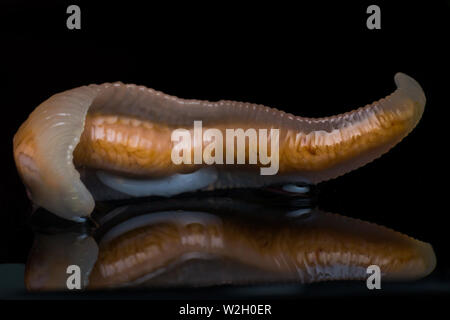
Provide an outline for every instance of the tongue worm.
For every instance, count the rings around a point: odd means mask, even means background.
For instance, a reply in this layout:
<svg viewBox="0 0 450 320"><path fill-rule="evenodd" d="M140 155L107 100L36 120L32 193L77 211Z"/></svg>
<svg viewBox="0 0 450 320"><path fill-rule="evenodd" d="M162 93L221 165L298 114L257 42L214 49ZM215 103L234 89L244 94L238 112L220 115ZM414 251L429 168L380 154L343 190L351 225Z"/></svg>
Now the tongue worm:
<svg viewBox="0 0 450 320"><path fill-rule="evenodd" d="M407 75L399 73L394 76L397 89L391 95L372 104L344 114L316 119L299 117L271 108L255 104L227 101L214 102L180 99L145 87L120 83L83 86L54 95L37 107L19 129L14 138L14 155L17 168L33 202L66 219L76 220L91 214L97 200L153 195L170 195L193 190L239 187L259 187L267 184L300 182L315 183L334 178L364 165L382 155L405 137L417 124L423 113L426 99L420 85ZM203 129L215 128L225 136L225 129L279 129L279 171L274 176L261 176L259 168L265 166L260 162L249 166L250 151L258 147L251 142L246 146L245 165L213 164L175 164L170 156L175 144L170 138L174 129L185 128L191 132L194 121L202 121ZM80 172L89 172L80 178Z"/></svg>
<svg viewBox="0 0 450 320"><path fill-rule="evenodd" d="M411 280L424 277L434 270L436 263L436 257L430 244L422 242L382 226L359 220L325 212L315 209L307 217L269 224L256 222L252 220L240 221L206 213L181 211L156 213L131 219L116 227L106 234L99 245L99 256L90 276L89 287L98 288L140 283L151 279L163 271L192 259L218 259L224 262L231 260L242 265L265 271L265 276L260 276L255 282L286 281L297 281L303 283L337 280L360 280L368 278L367 267L371 265L380 266L382 280ZM247 274L247 279L240 279L245 283L253 277Z"/></svg>
<svg viewBox="0 0 450 320"><path fill-rule="evenodd" d="M239 285L277 283L306 283L337 280L364 280L368 278L367 268L372 265L380 267L381 281L405 281L423 278L430 274L436 266L436 256L431 245L390 229L375 224L314 209L303 217L285 218L279 208L280 219L268 219L263 209L261 215L267 219L255 220L240 214L223 214L177 210L156 212L135 216L109 229L97 244L92 237L83 237L69 232L54 235L36 234L34 244L26 265L26 287L33 291L67 290L68 266L75 265L81 268L81 284L83 289L101 289L128 286L160 287L179 286L205 286L225 284ZM123 212L126 216L130 209L126 205Z"/></svg>

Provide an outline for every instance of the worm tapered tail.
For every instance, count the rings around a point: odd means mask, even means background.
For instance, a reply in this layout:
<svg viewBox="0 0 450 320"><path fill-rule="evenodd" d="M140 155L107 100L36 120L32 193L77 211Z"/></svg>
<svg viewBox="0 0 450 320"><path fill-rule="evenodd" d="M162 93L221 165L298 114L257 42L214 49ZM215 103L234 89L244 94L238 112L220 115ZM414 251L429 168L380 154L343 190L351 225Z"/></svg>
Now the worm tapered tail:
<svg viewBox="0 0 450 320"><path fill-rule="evenodd" d="M315 183L333 178L355 169L382 155L402 139L416 126L422 115L426 100L420 85L406 74L398 73L394 78L398 88L391 95L372 104L348 113L320 119L302 118L268 107L246 103L227 101L212 102L180 99L140 86L120 83L84 86L56 94L38 106L20 128L14 138L14 154L16 165L33 201L38 205L65 218L76 220L91 213L95 204L92 194L80 179L77 167L82 167L141 177L144 181L109 179L111 189L132 191L141 194L154 189L154 184L147 184L147 179L168 177L168 181L157 180L157 187L163 184L170 187L171 175L188 172L186 165L175 165L171 159L171 151L174 147L170 134L179 127L192 127L194 121L201 120L204 128L218 128L221 132L228 128L276 128L280 129L279 142L279 169L277 178L263 178L240 174L218 174L212 170L208 171L205 184L208 189L241 185L248 187L255 187L265 184L304 180ZM115 188L114 184L125 181L126 185ZM189 185L193 182L180 183L176 185ZM229 169L226 164L221 172Z"/></svg>

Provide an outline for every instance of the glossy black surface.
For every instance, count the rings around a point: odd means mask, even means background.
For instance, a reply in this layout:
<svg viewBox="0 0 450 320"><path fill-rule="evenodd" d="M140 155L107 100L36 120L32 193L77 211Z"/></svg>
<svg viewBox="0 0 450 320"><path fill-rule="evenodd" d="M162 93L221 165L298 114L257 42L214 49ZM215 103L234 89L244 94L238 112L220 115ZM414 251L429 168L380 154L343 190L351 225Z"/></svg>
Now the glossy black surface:
<svg viewBox="0 0 450 320"><path fill-rule="evenodd" d="M437 256L437 268L429 277L419 282L386 285L379 294L402 296L447 292L450 284L450 271L448 231L448 189L445 185L449 165L445 153L448 148L448 45L450 8L448 2L413 4L382 4L382 30L370 31L365 28L366 8L371 3L349 4L312 4L296 7L261 5L245 8L241 5L202 6L187 4L176 6L125 4L118 5L82 3L82 31L67 31L65 24L67 3L40 5L19 2L2 6L0 21L2 44L2 117L1 134L3 179L0 185L0 202L2 214L0 238L0 264L24 264L34 237L30 223L30 204L16 171L12 155L12 138L15 131L37 105L52 94L84 84L114 81L142 84L180 97L215 100L224 99L254 102L279 108L301 116L318 117L349 111L383 97L394 89L393 76L398 70L411 75L422 85L427 97L427 103L422 120L414 131L390 152L374 162L349 174L317 186L317 201L320 208L384 225L432 244ZM210 292L215 292L214 297L272 296L279 297L341 296L366 295L367 289L356 284L338 283L326 283L312 286L260 288L216 288L211 291L184 291L105 293L110 298L183 298L190 297L208 298ZM0 282L10 280L15 272L0 273ZM34 298L38 296L18 292L7 297ZM42 298L55 298L53 294L43 294Z"/></svg>

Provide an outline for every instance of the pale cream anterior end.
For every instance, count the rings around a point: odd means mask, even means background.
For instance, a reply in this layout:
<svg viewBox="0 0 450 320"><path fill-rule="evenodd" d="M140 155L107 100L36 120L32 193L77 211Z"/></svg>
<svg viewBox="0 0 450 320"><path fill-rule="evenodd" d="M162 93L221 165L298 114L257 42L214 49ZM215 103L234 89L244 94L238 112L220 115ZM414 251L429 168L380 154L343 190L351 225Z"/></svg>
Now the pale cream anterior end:
<svg viewBox="0 0 450 320"><path fill-rule="evenodd" d="M334 178L358 168L381 156L398 143L417 125L424 111L426 98L419 84L409 76L399 73L395 75L397 89L385 98L350 112L325 118L303 118L261 105L229 101L215 102L181 99L145 87L120 83L83 86L54 95L36 108L14 136L14 156L19 173L34 203L66 219L77 220L92 213L95 204L91 191L97 200L123 199L130 196L164 195L168 196L183 192L235 187L255 188L276 183L281 184L307 181L314 184ZM277 152L277 172L276 176L259 176L259 167L266 167L265 163L250 164L248 151L243 165L232 165L222 159L221 163L177 164L172 159L173 142L170 133L179 128L191 128L195 121L202 121L204 128L213 129L224 134L229 129L279 129ZM86 168L83 178L90 190L82 182L77 168ZM210 165L214 166L209 174L203 169ZM255 150L255 145L248 144L245 148ZM92 173L105 172L96 177Z"/></svg>
<svg viewBox="0 0 450 320"><path fill-rule="evenodd" d="M77 221L80 217L87 216L91 213L95 205L93 197L81 181L79 172L75 168L73 161L73 151L78 143L84 127L85 118L92 101L96 97L97 90L92 87L81 87L54 95L38 106L20 128L14 138L14 156L19 173L25 184L33 202L64 218Z"/></svg>

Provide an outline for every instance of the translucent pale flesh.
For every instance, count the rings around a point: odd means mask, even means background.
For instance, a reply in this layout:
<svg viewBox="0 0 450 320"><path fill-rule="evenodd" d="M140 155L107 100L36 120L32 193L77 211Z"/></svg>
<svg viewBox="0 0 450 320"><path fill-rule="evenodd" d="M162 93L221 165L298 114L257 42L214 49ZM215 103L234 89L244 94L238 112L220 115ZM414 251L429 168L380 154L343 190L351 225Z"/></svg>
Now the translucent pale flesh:
<svg viewBox="0 0 450 320"><path fill-rule="evenodd" d="M227 101L212 102L178 99L147 88L118 83L76 88L53 96L38 107L21 127L14 138L14 154L17 168L35 203L63 217L75 220L79 217L89 215L94 206L93 197L80 180L76 166L105 170L140 177L158 177L195 171L200 166L172 164L171 155L172 147L171 134L174 129L181 128L192 129L194 120L203 120L203 131L209 128L219 128L225 138L224 130L242 128L266 129L275 128L280 129L279 175L300 177L309 182L315 183L336 177L364 165L386 152L408 134L420 120L425 106L425 96L418 83L406 75L399 73L394 77L398 88L393 94L372 104L348 113L326 118L315 119L296 117L278 110L258 105Z"/></svg>
<svg viewBox="0 0 450 320"><path fill-rule="evenodd" d="M198 170L192 173L184 174L174 174L168 177L158 178L146 180L120 177L101 171L97 172L97 175L101 182L112 189L119 191L132 197L159 196L163 196L168 197L187 192L190 192L203 189L214 183L217 179L217 172L211 167L206 167Z"/></svg>
<svg viewBox="0 0 450 320"><path fill-rule="evenodd" d="M374 264L379 266L382 272L382 279L404 280L421 278L429 274L435 268L436 260L433 249L430 245L381 226L342 216L320 212L315 212L312 216L296 222L273 225L239 221L231 219L219 219L215 216L203 213L181 212L182 219L178 219L168 212L165 219L159 217L154 221L139 218L141 225L134 221L124 222L130 224L129 228L122 226L100 243L98 259L90 276L89 288L99 288L125 285L136 281L183 259L204 257L237 261L243 265L250 266L275 274L278 281L289 281L312 282L332 280L357 279L367 279L366 267Z"/></svg>
<svg viewBox="0 0 450 320"><path fill-rule="evenodd" d="M67 281L68 277L67 268L72 265L80 266L80 283L83 289L89 284L89 276L97 259L98 253L98 245L92 237L82 235L75 233L63 233L61 234L39 234L35 235L33 246L28 257L25 273L25 283L28 290L33 291L58 291L67 289Z"/></svg>

